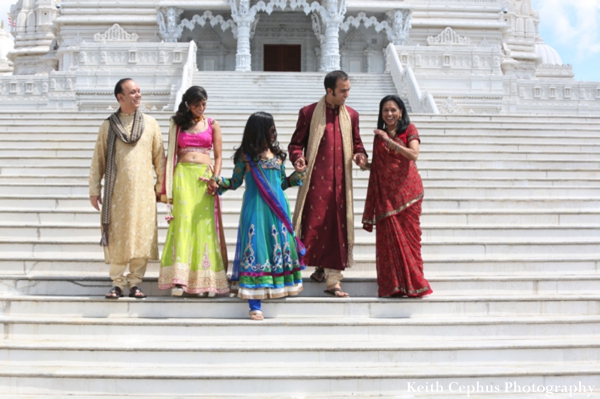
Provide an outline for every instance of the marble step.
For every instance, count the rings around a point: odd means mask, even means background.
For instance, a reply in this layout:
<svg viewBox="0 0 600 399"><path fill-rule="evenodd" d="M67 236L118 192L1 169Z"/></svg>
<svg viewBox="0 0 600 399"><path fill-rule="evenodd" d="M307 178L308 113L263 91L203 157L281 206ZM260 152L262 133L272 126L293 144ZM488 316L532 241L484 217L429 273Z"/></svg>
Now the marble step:
<svg viewBox="0 0 600 399"><path fill-rule="evenodd" d="M597 153L600 146L600 139L589 137L547 140L542 137L522 137L516 138L492 136L484 132L472 137L472 141L464 143L464 137L457 135L429 135L427 130L420 130L422 150L443 152L448 151L469 151L527 152L568 152L588 152ZM97 136L97 132L91 133L70 127L55 126L59 137L48 132L32 137L28 135L26 140L15 140L15 134L28 132L20 132L18 128L11 129L9 133L0 135L3 150L27 148L70 151L93 150ZM244 126L232 128L223 124L221 128L223 132L223 147L228 149L230 145L240 144ZM287 146L291 139L296 125L285 128L278 126L277 138L281 146ZM361 124L361 140L370 147L374 140L373 125ZM163 134L163 139L166 145L168 137L168 128ZM22 130L31 130L27 126ZM563 147L563 151L559 151L559 147Z"/></svg>
<svg viewBox="0 0 600 399"><path fill-rule="evenodd" d="M422 256L458 256L467 253L473 256L530 255L562 254L571 252L589 255L597 255L600 238L596 236L588 237L563 238L511 237L489 238L471 237L463 238L447 237L425 238L422 243ZM12 236L0 238L0 252L19 252L28 254L32 256L42 256L47 252L98 253L102 250L98 247L99 233L97 239L91 238L33 238ZM364 237L355 237L354 255L375 256L375 235ZM228 249L231 254L235 251L235 244L234 240L228 240Z"/></svg>
<svg viewBox="0 0 600 399"><path fill-rule="evenodd" d="M425 157L417 162L419 168L424 170L431 169L446 170L454 168L461 169L467 173L471 170L477 171L482 169L503 171L517 169L539 171L549 170L553 171L598 171L600 167L600 161L592 159L569 162L562 162L552 161L548 158L537 160L494 160L486 159L460 160L438 159ZM52 168L63 167L89 168L91 163L91 156L74 155L70 157L40 156L26 155L20 156L0 156L0 169L10 168L14 170L18 168L26 168L32 165L43 166ZM231 167L233 162L230 158L226 156L223 165ZM359 171L358 167L354 166L354 170ZM366 171L363 175L367 175Z"/></svg>
<svg viewBox="0 0 600 399"><path fill-rule="evenodd" d="M458 255L424 255L425 272L443 276L468 275L472 277L481 274L494 274L500 276L514 273L518 275L525 273L539 274L554 273L558 275L575 274L588 275L597 273L600 268L600 257L596 254L575 254L571 253L515 255L504 254L484 255L475 255L466 253ZM105 263L102 251L97 248L91 252L58 252L46 251L39 253L8 251L0 253L0 275L54 276L64 276L65 274L84 278L95 275L106 276L109 268ZM365 255L355 254L355 265L344 272L347 277L373 277L375 273L375 253ZM159 266L158 261L151 261L148 266L148 273L157 275ZM232 250L228 255L230 271L235 254ZM309 268L307 274L313 269Z"/></svg>
<svg viewBox="0 0 600 399"><path fill-rule="evenodd" d="M522 115L449 115L413 114L410 119L426 125L438 126L449 129L461 129L470 130L476 127L483 126L505 131L519 129L525 127L540 127L544 130L562 131L564 136L564 124L569 124L569 128L592 127L600 124L600 117L596 116ZM17 112L6 110L0 110L0 121L5 121L13 123L29 123L45 125L55 121L85 123L91 121L103 121L110 112L106 110L75 112L65 111L57 112L53 110L39 110L31 111L25 110ZM225 115L233 119L245 120L248 116L240 115L236 110L211 110L211 114L218 115ZM151 111L150 115L161 121L167 121L173 115L173 111ZM278 115L283 118L297 118L297 112L291 112ZM370 116L377 116L374 111ZM313 103L319 99L312 99Z"/></svg>
<svg viewBox="0 0 600 399"><path fill-rule="evenodd" d="M478 225L461 226L422 222L423 240L434 239L441 237L454 238L500 238L504 237L523 238L533 237L554 239L565 237L575 238L580 237L600 237L600 223L595 225L585 224L580 225L576 224L550 225L530 225L522 224L518 225L510 224ZM93 223L47 223L42 225L38 223L8 223L4 221L0 222L0 238L20 237L30 239L35 238L46 239L55 238L59 239L80 238L92 239L97 237L99 229L99 217ZM232 223L224 221L225 237L228 242L236 240L239 224L237 220ZM363 230L361 221L356 221L354 226L356 238L369 237L374 234ZM164 240L169 225L163 220L159 219L159 240Z"/></svg>
<svg viewBox="0 0 600 399"><path fill-rule="evenodd" d="M426 196L441 198L466 197L476 197L490 199L512 198L526 199L532 197L541 197L550 196L569 197L573 199L600 198L600 186L577 186L559 187L550 185L525 187L517 186L496 187L488 185L477 186L473 184L463 184L459 186L449 186L445 184L435 187L431 183L425 187ZM89 186L85 183L56 184L48 183L34 185L17 183L0 183L0 192L8 196L21 195L25 196L36 195L53 195L82 196L89 193ZM354 180L353 189L355 198L366 198L367 179ZM293 197L292 191L298 191L294 188L287 191L288 197ZM226 192L223 197L237 197Z"/></svg>
<svg viewBox="0 0 600 399"><path fill-rule="evenodd" d="M0 370L0 394L16 394L54 395L57 391L74 395L120 394L124 387L139 394L156 395L157 391L172 395L191 395L197 393L200 384L203 392L230 398L252 392L263 398L278 397L308 397L334 391L336 395L349 396L358 392L368 392L377 395L404 395L408 398L426 390L452 390L464 386L463 398L469 386L484 391L486 387L492 391L504 389L513 396L512 390L532 389L532 385L539 386L572 385L576 376L580 385L575 384L573 389L585 390L584 395L597 392L595 386L600 375L600 366L593 362L569 362L522 363L519 368L510 363L476 363L465 365L456 365L452 363L440 363L433 366L417 368L411 365L400 365L383 368L376 363L344 362L323 367L316 363L307 363L297 367L288 363L263 365L251 368L234 365L203 367L195 369L184 366L162 368L157 364L134 368L122 362L110 368L93 366L83 367L85 363L66 364L57 362L51 365L39 366L29 363L11 367L5 362Z"/></svg>
<svg viewBox="0 0 600 399"><path fill-rule="evenodd" d="M479 169L451 168L449 163L448 168L420 168L419 172L426 187L429 183L440 185L444 182L456 186L471 182L483 184L516 185L547 185L564 186L600 184L600 171L592 169L565 170L557 169L515 169L483 168ZM89 177L89 166L82 166L64 167L60 166L50 167L43 167L39 165L9 166L0 168L0 183L22 183L87 184ZM354 169L353 178L358 182L368 180L370 174ZM226 162L222 168L221 175L231 176L233 172L233 162ZM292 164L286 163L286 173L291 174Z"/></svg>
<svg viewBox="0 0 600 399"><path fill-rule="evenodd" d="M140 343L135 342L135 337L128 334L126 342L111 342L94 340L70 342L33 342L26 340L3 340L0 350L0 364L11 363L11 367L31 366L38 367L77 364L85 368L94 367L110 369L114 364L115 356L133 357L126 363L133 368L145 368L159 365L162 370L184 366L195 369L233 365L237 367L254 367L273 364L284 364L293 358L295 367L301 368L309 364L319 364L321 368L334 367L345 363L372 364L382 368L397 366L410 363L416 368L425 367L437 363L454 363L458 365L480 364L486 361L498 364L510 362L515 369L521 364L560 362L575 359L579 362L595 362L600 355L600 340L596 337L585 338L574 336L558 339L540 338L507 340L472 337L467 340L403 340L399 342L374 342L357 339L352 342L319 342L320 334L314 336L316 342L264 341L261 336L254 339L250 336L242 342L223 341L216 339L205 342L170 342L167 335L163 342L152 343L148 342Z"/></svg>
<svg viewBox="0 0 600 399"><path fill-rule="evenodd" d="M320 317L333 318L374 318L431 317L437 315L473 316L578 315L597 315L599 311L600 297L599 293L570 295L553 293L546 295L440 295L433 295L425 298L404 300L381 298L338 298L298 297L267 301L263 305L263 310L269 319L283 317L290 318ZM0 295L0 303L6 316L19 315L28 315L102 317L183 318L247 318L248 310L247 301L236 298L193 298L149 297L142 300L124 297L117 300L108 300L103 297L16 296L10 295Z"/></svg>
<svg viewBox="0 0 600 399"><path fill-rule="evenodd" d="M473 381L473 385L455 383L449 382L448 386L439 388L431 385L427 380L418 385L411 385L411 393L396 392L392 393L371 392L359 391L360 397L366 399L414 399L414 392L421 388L421 392L434 392L442 388L445 392L443 397L449 399L463 399L470 388L475 393L477 389L477 381ZM198 399L208 398L213 399L251 399L255 398L262 399L279 399L288 397L294 399L356 399L356 391L347 393L337 394L320 392L316 393L306 393L286 395L285 393L278 393L274 396L263 393L259 394L243 393L238 395L234 394L219 395L198 393L194 394L178 394L176 399L187 399L191 398ZM503 383L506 385L498 386L498 391L507 393L484 393L486 388L479 384L480 394L473 393L469 394L469 399L512 399L516 398L531 399L547 399L547 393L536 394L522 393L524 388L530 391L537 386L531 385L514 387L509 383ZM42 395L11 394L5 399L64 399L66 396L51 394ZM141 395L129 393L121 393L119 398L132 399L140 398L149 399L172 399L172 394L148 394ZM114 396L111 394L98 394L94 395L78 394L77 399L105 399ZM568 393L570 388L566 385L565 392L573 398L589 398L589 391L582 393ZM440 399L440 394L426 394L420 393L418 399ZM490 385L487 389L491 391L497 389ZM593 395L600 392L592 390ZM512 392L518 388L520 392Z"/></svg>
<svg viewBox="0 0 600 399"><path fill-rule="evenodd" d="M541 134L551 133L561 138L565 136L564 124L568 119L569 129L569 135L584 131L590 132L600 124L600 117L575 117L571 118L559 117L522 116L514 115L507 116L497 115L491 115L487 117L450 115L437 115L409 113L411 121L419 127L450 131L464 131L467 135L478 129L486 129L496 132L518 132L530 130L536 130ZM113 111L105 110L94 112L61 112L47 113L43 111L14 113L0 111L0 120L3 126L55 126L59 124L77 126L93 126L98 127ZM206 114L214 119L226 121L246 122L250 113L242 113L229 107L225 109L213 106L213 100L209 99L206 110ZM299 108L315 102L319 99L308 95L300 99L298 108L288 111L280 112L274 115L276 121L288 122L297 120ZM378 101L374 104L360 104L367 109L360 113L360 120L377 121L378 111ZM174 111L154 111L146 112L162 125L167 125ZM348 105L357 103L358 97L350 95Z"/></svg>
<svg viewBox="0 0 600 399"><path fill-rule="evenodd" d="M468 209L448 210L432 209L427 205L421 216L422 225L443 224L450 224L454 226L493 226L499 224L508 224L514 226L526 225L531 226L547 226L554 227L574 225L583 226L600 224L600 209L546 209L534 208L526 210L511 209L505 210L496 209L484 210L472 210ZM0 208L0 220L4 223L10 223L33 224L41 227L58 223L70 223L97 224L99 220L99 212L90 207L85 209L77 208L60 210L42 209L12 209ZM239 207L231 208L223 207L222 214L224 223L237 223L239 219ZM161 206L158 215L158 221L162 224L167 213L165 207ZM363 212L361 208L355 208L355 214L359 215Z"/></svg>
<svg viewBox="0 0 600 399"><path fill-rule="evenodd" d="M426 189L430 186L444 186L451 187L468 185L490 187L537 187L550 185L554 187L600 187L600 172L578 171L537 172L531 171L489 171L469 172L469 177L465 177L465 173L459 170L445 171L438 171L420 170L421 178ZM89 174L82 168L83 173L75 175L36 175L32 173L20 175L4 173L0 169L0 184L26 184L30 185L39 184L88 184ZM356 171L354 178L357 182L368 179L368 175ZM232 170L223 167L221 174L225 176L232 174ZM512 179L509 175L516 175ZM286 172L288 167L286 164ZM597 173L598 177L594 177ZM493 177L497 175L501 177Z"/></svg>
<svg viewBox="0 0 600 399"><path fill-rule="evenodd" d="M468 153L473 151L482 152L496 152L505 151L510 153L539 151L549 153L556 153L567 152L576 154L581 152L598 154L600 150L600 143L584 143L580 144L568 143L541 143L529 142L521 144L507 144L499 142L485 143L485 139L479 139L477 143L464 143L457 139L446 143L439 139L426 142L422 139L421 148L434 152L450 151ZM73 156L82 157L90 157L93 153L93 143L86 143L85 147L61 148L15 148L3 147L0 151L1 158L16 156L26 152L27 157L48 157L52 156L60 158ZM223 145L224 154L228 159L233 153L232 149L239 146L242 138L241 133L228 135L228 139ZM292 137L278 137L280 146L286 149ZM370 154L372 147L372 138L364 137L363 144Z"/></svg>
<svg viewBox="0 0 600 399"><path fill-rule="evenodd" d="M463 171L457 170L450 171L420 170L421 177L426 190L430 187L452 187L470 185L477 187L538 187L542 186L565 187L600 187L600 171L564 171L552 172L542 171L538 172L532 171L517 171L513 173L509 171L481 171L477 172L469 171L467 177ZM88 184L89 175L49 175L45 176L27 175L13 175L0 173L0 184L13 185L13 184L22 185L52 184L59 185L75 185ZM368 180L368 176L357 171L355 179L357 183ZM232 176L232 169L226 167L222 169L221 176ZM516 175L511 179L510 174ZM293 170L290 164L289 171ZM500 177L492 177L497 174ZM560 177L553 176L560 175Z"/></svg>
<svg viewBox="0 0 600 399"><path fill-rule="evenodd" d="M442 127L416 121L412 121L419 131L423 144L463 142L467 146L478 144L502 144L511 146L526 144L553 145L564 145L569 146L576 145L597 144L600 140L594 133L594 129L586 126L574 126L573 132L566 136L557 133L564 130L553 131L540 126L522 127L518 129L500 129L496 126L486 126L471 124L467 127ZM95 120L76 121L71 120L59 121L49 124L43 121L38 124L34 121L25 122L17 121L12 122L8 121L0 126L0 136L3 141L15 141L14 133L23 136L22 142L31 141L38 136L50 141L63 138L71 140L86 141L95 140L100 126L105 118ZM248 116L239 119L231 115L220 115L206 111L207 116L218 121L224 134L226 140L240 137L243 132ZM279 141L287 142L295 130L298 115L297 111L290 115L275 115ZM377 114L361 115L359 124L362 138L372 142L374 130L377 124ZM165 139L169 130L169 119L158 121Z"/></svg>
<svg viewBox="0 0 600 399"><path fill-rule="evenodd" d="M579 274L575 273L549 274L522 273L510 275L500 275L479 273L475 274L452 275L445 273L430 273L427 267L426 277L434 291L435 295L460 295L464 293L486 295L542 295L557 294L562 295L595 294L600 280L600 274L586 273ZM33 275L29 276L9 275L0 275L0 282L3 294L62 296L102 296L111 288L111 282L106 273L81 275L86 272L82 267L76 275L69 275L67 271L59 275ZM371 273L372 277L352 277L352 268L343 282L344 290L353 297L366 298L378 296L378 288L374 269ZM158 285L156 267L150 267L142 285L146 294L152 297L170 297L170 290L159 290ZM314 269L310 268L304 273L304 290L301 297L326 297L324 283L316 283L307 278Z"/></svg>
<svg viewBox="0 0 600 399"><path fill-rule="evenodd" d="M568 153L584 154L592 152L597 153L598 143L587 137L579 139L580 143L573 143L569 141L559 142L548 142L548 137L523 138L521 143L515 144L514 140L491 137L483 133L468 139L457 134L448 134L443 137L428 135L426 131L421 131L421 151L439 151L466 152L494 152L510 156L514 153L525 153L548 152L560 154ZM63 149L92 149L97 137L97 133L87 135L77 131L69 132L62 129L51 137L63 141L58 146L52 142L45 142L49 136L33 132L22 132L0 133L0 143L8 142L10 146L5 148L33 148L56 147ZM234 146L238 146L242 139L243 126L238 128L222 128L224 139L223 149L229 150ZM369 125L362 128L361 139L367 150L371 151L374 139L374 126ZM278 128L278 141L281 147L286 149L292 137L294 126L287 129ZM12 143L15 133L25 137L18 146ZM162 134L165 147L169 138L166 129ZM80 141L83 136L88 140ZM578 158L571 158L572 161Z"/></svg>
<svg viewBox="0 0 600 399"><path fill-rule="evenodd" d="M581 198L575 198L554 195L523 198L492 198L451 196L447 198L426 194L423 205L424 209L453 210L506 210L525 211L532 209L557 210L577 208L586 211L600 207L600 198L595 197ZM78 209L91 210L88 195L57 195L53 194L43 195L0 195L0 209L9 210L13 209L22 211L27 210L37 211L48 210L66 210ZM239 190L221 197L223 208L228 209L239 207L241 203L242 194ZM364 199L355 198L354 202L355 208L355 218L359 219L364 207ZM288 195L291 208L295 206L295 198ZM158 204L158 210L166 209L163 204Z"/></svg>
<svg viewBox="0 0 600 399"><path fill-rule="evenodd" d="M423 147L436 142L450 143L461 142L467 145L473 145L481 140L486 143L502 145L527 144L538 144L543 145L547 139L553 145L569 145L571 136L566 138L557 133L537 130L544 128L537 127L508 133L483 127L479 128L473 128L467 133L460 129L455 130L424 126L417 125L422 141ZM94 142L102 120L97 122L86 126L66 121L62 124L58 124L49 126L42 124L43 128L41 132L37 125L28 125L18 124L14 126L0 126L0 142L6 142L15 141L15 134L20 134L20 144L38 141L47 141L52 142L57 140L70 141ZM220 123L226 141L239 141L245 125L246 121L231 121L215 117ZM295 130L297 115L292 119L277 119L278 140L286 144ZM598 139L593 133L598 130L596 125L595 129L573 131L572 136L577 145L581 145L597 143ZM373 131L376 126L376 118L365 118L360 120L361 138L366 142L373 143ZM160 126L165 140L168 136L169 125L168 121L163 121Z"/></svg>
<svg viewBox="0 0 600 399"><path fill-rule="evenodd" d="M463 130L467 133L479 128L484 128L507 132L518 131L524 129L540 129L538 131L561 132L564 137L564 124L568 122L570 131L591 130L600 123L600 117L579 117L516 115L490 115L486 117L476 116L419 114L411 113L410 117L413 122L422 126L448 130ZM72 112L68 111L58 112L41 111L13 113L0 110L0 121L5 122L9 125L35 125L44 126L60 124L97 125L107 118L113 111L107 109L93 112ZM229 109L218 109L212 106L212 99L208 101L207 115L228 120L246 121L249 115ZM153 110L147 113L161 123L167 123L175 112L169 110L163 111ZM283 112L274 115L281 120L295 120L298 115L298 110ZM361 113L360 118L377 120L378 104L374 104L373 110ZM308 105L319 100L311 96L303 98L303 105ZM348 100L356 102L357 98L351 95Z"/></svg>
<svg viewBox="0 0 600 399"><path fill-rule="evenodd" d="M125 336L135 337L135 343L156 343L165 341L192 344L209 341L240 343L240 336L245 336L246 341L260 340L269 342L314 343L351 343L357 340L365 342L400 344L413 341L438 342L467 342L471 339L507 340L508 336L516 340L556 340L568 336L595 339L600 331L600 315L581 316L561 315L482 317L462 317L455 315L413 318L287 318L281 317L264 319L263 323L255 323L245 317L241 319L205 318L201 319L121 317L116 315L106 318L76 316L18 315L1 315L0 320L5 332L4 340L29 340L34 343L47 344L62 342L71 343L93 341L98 342L119 342L118 338Z"/></svg>
<svg viewBox="0 0 600 399"><path fill-rule="evenodd" d="M484 160L489 160L491 155L495 161L506 161L523 160L538 161L542 160L551 161L568 161L580 162L597 157L597 151L580 150L573 151L563 145L560 149L540 147L529 150L520 148L518 152L503 152L504 145L499 145L497 149L487 150L468 149L469 159ZM68 139L57 141L36 140L12 141L6 140L2 141L4 151L11 151L15 154L28 155L30 151L44 151L53 154L63 153L73 155L92 153L95 143L95 137L91 137L86 141ZM431 140L427 143L422 144L420 151L420 159L445 159L452 160L465 159L465 150L457 137L456 142L460 144L461 148L450 148L454 145L445 145L438 149L431 148L437 143ZM233 148L239 145L239 141L227 136L223 142L225 158L229 158L233 153ZM362 140L370 154L371 151L372 137L366 136ZM289 142L289 138L279 141L286 151L285 144ZM165 149L167 144L165 139Z"/></svg>

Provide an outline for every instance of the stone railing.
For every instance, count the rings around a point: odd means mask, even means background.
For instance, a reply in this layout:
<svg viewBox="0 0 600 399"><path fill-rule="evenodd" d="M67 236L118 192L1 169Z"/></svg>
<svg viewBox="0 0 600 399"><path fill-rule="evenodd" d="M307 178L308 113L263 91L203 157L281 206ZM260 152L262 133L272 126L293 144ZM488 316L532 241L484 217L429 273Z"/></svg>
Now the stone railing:
<svg viewBox="0 0 600 399"><path fill-rule="evenodd" d="M0 76L0 101L3 109L13 109L17 110L32 109L77 110L77 101L75 87L76 76L72 73L52 72L50 74L44 75L10 75Z"/></svg>
<svg viewBox="0 0 600 399"><path fill-rule="evenodd" d="M582 82L569 79L537 79L535 80L515 80L505 85L506 95L505 99L508 103L505 112L510 113L532 114L577 115L600 115L600 82Z"/></svg>
<svg viewBox="0 0 600 399"><path fill-rule="evenodd" d="M191 86L193 79L194 73L197 69L197 63L196 59L197 46L194 41L190 41L188 51L188 55L187 60L183 68L181 83L179 89L176 94L175 98L174 111L176 112L181 101L183 95L187 89Z"/></svg>
<svg viewBox="0 0 600 399"><path fill-rule="evenodd" d="M422 93L418 83L410 66L403 67L400 61L395 44L390 43L386 49L388 67L398 93L407 97L413 113L427 113L438 114L440 113L433 97L429 92Z"/></svg>

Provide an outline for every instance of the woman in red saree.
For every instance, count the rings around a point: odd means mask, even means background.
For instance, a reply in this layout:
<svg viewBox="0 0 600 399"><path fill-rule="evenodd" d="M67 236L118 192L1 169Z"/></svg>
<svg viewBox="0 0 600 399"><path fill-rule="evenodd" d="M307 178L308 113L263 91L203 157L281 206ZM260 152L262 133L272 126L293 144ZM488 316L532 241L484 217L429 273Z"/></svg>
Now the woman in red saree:
<svg viewBox="0 0 600 399"><path fill-rule="evenodd" d="M421 254L421 234L420 221L421 207L424 193L422 181L415 163L419 154L420 139L416 128L410 121L403 101L395 94L383 98L380 104L378 121L373 148L373 159L369 167L371 171L363 217L363 228L371 233L376 224L376 258L377 278L380 297L420 297L433 293L432 289L423 275L423 262Z"/></svg>

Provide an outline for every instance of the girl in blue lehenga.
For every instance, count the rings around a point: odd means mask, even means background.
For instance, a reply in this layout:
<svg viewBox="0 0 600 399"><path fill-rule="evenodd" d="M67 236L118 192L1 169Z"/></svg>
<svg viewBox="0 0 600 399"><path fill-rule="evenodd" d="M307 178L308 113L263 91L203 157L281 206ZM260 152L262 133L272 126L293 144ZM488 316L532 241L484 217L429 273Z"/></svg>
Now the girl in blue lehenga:
<svg viewBox="0 0 600 399"><path fill-rule="evenodd" d="M295 235L291 222L289 204L286 196L283 191L289 187L302 185L303 170L286 177L284 165L287 154L279 148L273 116L264 112L257 112L250 116L245 127L241 145L236 151L234 157L235 168L231 179L215 176L214 180L218 184L220 193L238 188L245 178L246 184L239 225L236 252L233 266L232 283L238 283L238 297L248 299L250 308L250 317L255 320L262 320L261 300L296 295L303 290L301 272L305 267L302 258L305 251L302 244Z"/></svg>

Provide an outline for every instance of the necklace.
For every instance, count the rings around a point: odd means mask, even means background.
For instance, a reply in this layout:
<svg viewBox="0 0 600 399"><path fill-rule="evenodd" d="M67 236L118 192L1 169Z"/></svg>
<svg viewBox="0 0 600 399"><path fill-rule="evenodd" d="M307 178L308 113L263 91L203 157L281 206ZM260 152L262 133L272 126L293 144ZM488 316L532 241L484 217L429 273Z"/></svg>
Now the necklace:
<svg viewBox="0 0 600 399"><path fill-rule="evenodd" d="M192 118L195 124L196 123L197 123L204 120L204 115L200 115L202 116L196 118Z"/></svg>

